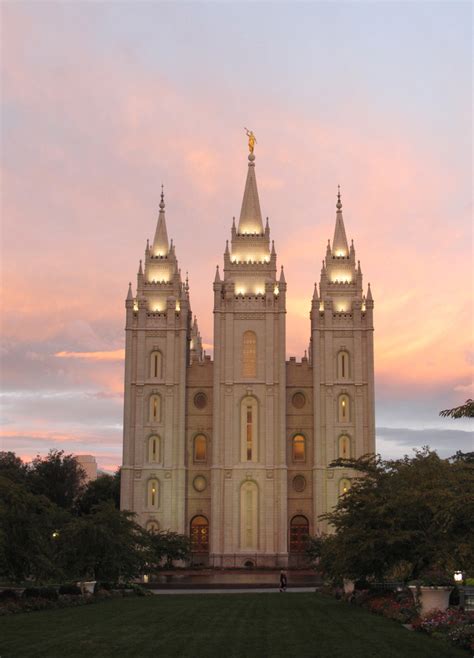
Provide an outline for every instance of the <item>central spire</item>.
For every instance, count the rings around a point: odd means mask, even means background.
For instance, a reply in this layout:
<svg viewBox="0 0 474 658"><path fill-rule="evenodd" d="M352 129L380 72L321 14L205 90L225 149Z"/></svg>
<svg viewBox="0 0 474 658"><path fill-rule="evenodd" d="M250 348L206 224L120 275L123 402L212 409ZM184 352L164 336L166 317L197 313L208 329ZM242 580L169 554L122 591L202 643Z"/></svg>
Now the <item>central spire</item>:
<svg viewBox="0 0 474 658"><path fill-rule="evenodd" d="M238 234L262 234L264 233L257 186L255 172L255 155L251 152L248 157L249 162L247 176L243 198L238 228Z"/></svg>
<svg viewBox="0 0 474 658"><path fill-rule="evenodd" d="M342 212L342 206L340 190L340 186L338 184L338 190L336 208L337 211L335 229L332 248L332 252L334 256L343 257L349 257L349 252Z"/></svg>
<svg viewBox="0 0 474 658"><path fill-rule="evenodd" d="M152 252L154 256L166 256L169 251L169 245L165 217L165 207L163 186L162 184L161 199L159 206L159 216L155 233Z"/></svg>

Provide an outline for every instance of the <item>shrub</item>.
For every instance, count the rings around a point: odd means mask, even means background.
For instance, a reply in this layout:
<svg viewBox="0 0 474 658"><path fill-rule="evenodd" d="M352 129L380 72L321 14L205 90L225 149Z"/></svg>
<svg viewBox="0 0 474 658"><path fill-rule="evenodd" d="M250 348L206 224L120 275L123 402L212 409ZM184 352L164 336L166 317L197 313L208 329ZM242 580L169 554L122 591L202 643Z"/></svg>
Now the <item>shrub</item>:
<svg viewBox="0 0 474 658"><path fill-rule="evenodd" d="M59 590L59 595L69 595L76 596L81 595L81 589L76 584L72 583L68 584L60 585Z"/></svg>
<svg viewBox="0 0 474 658"><path fill-rule="evenodd" d="M43 599L48 600L54 601L58 599L58 592L56 588L52 587L31 587L25 589L23 593L23 597L28 599L33 598Z"/></svg>
<svg viewBox="0 0 474 658"><path fill-rule="evenodd" d="M461 610L457 608L449 608L445 611L434 610L426 616L413 622L413 627L417 630L424 632L430 635L443 635L448 637L454 644L467 649L474 648L474 613Z"/></svg>
<svg viewBox="0 0 474 658"><path fill-rule="evenodd" d="M15 600L19 597L16 591L11 589L5 589L0 592L0 603L4 601L8 601Z"/></svg>

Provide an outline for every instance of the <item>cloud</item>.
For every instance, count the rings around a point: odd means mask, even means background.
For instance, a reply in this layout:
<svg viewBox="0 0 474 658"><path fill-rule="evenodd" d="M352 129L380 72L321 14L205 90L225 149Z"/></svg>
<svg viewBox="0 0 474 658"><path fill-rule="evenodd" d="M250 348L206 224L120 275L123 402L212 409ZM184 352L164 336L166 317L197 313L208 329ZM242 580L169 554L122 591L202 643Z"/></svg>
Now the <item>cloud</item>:
<svg viewBox="0 0 474 658"><path fill-rule="evenodd" d="M123 361L125 357L125 349L117 349L119 350L91 352L70 352L66 351L58 352L53 356L61 358L84 359L95 361Z"/></svg>
<svg viewBox="0 0 474 658"><path fill-rule="evenodd" d="M437 451L441 457L448 457L453 455L459 450L463 452L469 452L473 450L473 433L468 431L449 429L414 429L399 427L376 427L376 434L377 438L376 449L385 459L399 458L406 454L408 448L415 449L420 449L425 445Z"/></svg>

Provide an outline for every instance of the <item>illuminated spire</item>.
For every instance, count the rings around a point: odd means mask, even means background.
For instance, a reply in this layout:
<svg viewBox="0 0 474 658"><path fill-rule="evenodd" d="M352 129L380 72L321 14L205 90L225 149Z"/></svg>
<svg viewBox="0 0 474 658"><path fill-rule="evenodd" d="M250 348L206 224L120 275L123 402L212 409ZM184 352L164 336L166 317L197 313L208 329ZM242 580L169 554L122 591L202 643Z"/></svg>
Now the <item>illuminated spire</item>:
<svg viewBox="0 0 474 658"><path fill-rule="evenodd" d="M160 210L152 250L154 256L166 256L169 251L169 245L166 226L165 215L165 207L163 186L162 184L161 199L159 206Z"/></svg>
<svg viewBox="0 0 474 658"><path fill-rule="evenodd" d="M334 256L345 257L349 256L349 251L342 214L342 206L340 190L340 186L338 184L338 190L336 207L337 211L336 216L336 221L333 241L332 252Z"/></svg>
<svg viewBox="0 0 474 658"><path fill-rule="evenodd" d="M129 301L134 299L132 291L132 286L131 281L129 284L127 298L125 298Z"/></svg>
<svg viewBox="0 0 474 658"><path fill-rule="evenodd" d="M247 175L240 216L238 230L238 234L257 234L261 235L264 233L258 193L255 172L255 156L251 152L248 158L249 162Z"/></svg>

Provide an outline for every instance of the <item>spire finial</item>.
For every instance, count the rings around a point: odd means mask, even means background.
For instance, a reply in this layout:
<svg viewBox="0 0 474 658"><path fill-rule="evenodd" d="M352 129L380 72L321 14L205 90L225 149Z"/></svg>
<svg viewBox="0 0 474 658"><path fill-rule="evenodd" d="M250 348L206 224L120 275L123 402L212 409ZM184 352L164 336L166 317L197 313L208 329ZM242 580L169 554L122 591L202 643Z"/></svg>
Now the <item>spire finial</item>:
<svg viewBox="0 0 474 658"><path fill-rule="evenodd" d="M337 202L336 205L337 210L339 211L342 209L341 194L340 189L340 185L338 184Z"/></svg>
<svg viewBox="0 0 474 658"><path fill-rule="evenodd" d="M164 187L162 183L161 186L161 200L159 206L160 210L164 210L165 206L164 197Z"/></svg>

